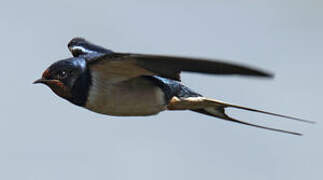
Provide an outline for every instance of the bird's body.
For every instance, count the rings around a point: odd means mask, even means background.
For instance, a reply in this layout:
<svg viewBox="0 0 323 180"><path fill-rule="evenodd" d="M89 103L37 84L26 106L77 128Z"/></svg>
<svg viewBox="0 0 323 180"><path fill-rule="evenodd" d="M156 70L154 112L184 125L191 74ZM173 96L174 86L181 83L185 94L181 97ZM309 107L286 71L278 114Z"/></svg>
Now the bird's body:
<svg viewBox="0 0 323 180"><path fill-rule="evenodd" d="M190 89L180 82L180 72L185 71L212 74L233 74L266 77L272 77L268 73L244 66L231 64L220 61L213 61L200 59L150 55L123 53L116 53L112 51L93 44L81 38L73 38L68 45L68 46L74 57L62 60L57 62L52 65L43 73L43 77L34 83L43 83L50 87L57 95L69 101L74 104L98 113L119 116L142 116L153 115L165 110L190 110L207 115L214 116L225 120L261 128L293 134L300 135L299 133L270 128L252 124L232 118L225 113L225 108L230 107L268 114L305 122L311 122L304 120L292 117L235 105L204 97L200 94Z"/></svg>
<svg viewBox="0 0 323 180"><path fill-rule="evenodd" d="M151 81L143 77L138 77L134 78L124 81L113 83L108 80L104 81L101 80L102 78L94 72L92 72L92 86L89 92L88 100L85 106L87 109L104 114L120 116L140 116L157 114L161 111L166 110L167 103L165 97L164 92L158 86L154 86Z"/></svg>

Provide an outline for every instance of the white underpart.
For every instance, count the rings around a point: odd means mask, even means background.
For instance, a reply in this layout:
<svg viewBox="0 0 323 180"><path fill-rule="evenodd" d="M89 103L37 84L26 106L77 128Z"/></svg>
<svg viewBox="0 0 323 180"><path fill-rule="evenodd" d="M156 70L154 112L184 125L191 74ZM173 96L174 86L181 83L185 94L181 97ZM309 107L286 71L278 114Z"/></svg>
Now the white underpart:
<svg viewBox="0 0 323 180"><path fill-rule="evenodd" d="M158 87L154 85L149 81L145 79L141 78L135 78L131 80L124 81L118 82L113 82L105 80L101 77L99 73L92 72L92 85L90 89L87 103L85 107L90 110L100 113L105 114L120 116L139 116L156 114L166 109L166 104L163 91Z"/></svg>

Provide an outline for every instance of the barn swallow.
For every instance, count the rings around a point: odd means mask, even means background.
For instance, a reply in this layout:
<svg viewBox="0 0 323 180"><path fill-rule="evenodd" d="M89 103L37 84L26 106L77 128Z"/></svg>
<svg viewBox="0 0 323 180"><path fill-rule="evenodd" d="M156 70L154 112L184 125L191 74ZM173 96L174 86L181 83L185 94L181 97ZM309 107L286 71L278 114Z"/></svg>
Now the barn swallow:
<svg viewBox="0 0 323 180"><path fill-rule="evenodd" d="M225 108L234 108L266 114L285 118L308 123L314 123L314 122L298 118L227 103L214 99L207 98L189 88L182 83L180 79L180 73L184 71L208 74L233 75L239 75L271 78L271 74L254 68L225 62L220 60L214 60L166 56L115 52L92 43L82 38L74 38L68 44L68 48L74 57L58 61L49 66L44 72L41 79L35 81L34 83L41 83L46 85L57 95L65 99L74 104L98 113L117 116L143 116L154 115L166 110L190 110L195 112L246 125L295 135L301 135L300 133L267 127L253 124L233 118L225 112Z"/></svg>

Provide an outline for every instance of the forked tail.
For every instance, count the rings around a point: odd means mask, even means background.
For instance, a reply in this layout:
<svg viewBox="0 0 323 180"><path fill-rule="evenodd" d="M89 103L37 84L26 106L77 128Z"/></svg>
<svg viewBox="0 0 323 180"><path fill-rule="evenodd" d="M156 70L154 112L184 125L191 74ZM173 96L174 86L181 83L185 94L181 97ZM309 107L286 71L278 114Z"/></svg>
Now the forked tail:
<svg viewBox="0 0 323 180"><path fill-rule="evenodd" d="M272 128L259 125L253 124L236 119L231 117L225 113L225 109L228 108L234 108L266 114L280 117L298 121L312 124L316 122L293 117L264 111L246 107L227 103L218 100L205 98L206 97L197 97L181 98L173 97L170 102L168 106L169 111L170 110L192 110L192 111L216 117L233 122L264 129L296 135L302 135L301 133L279 129Z"/></svg>

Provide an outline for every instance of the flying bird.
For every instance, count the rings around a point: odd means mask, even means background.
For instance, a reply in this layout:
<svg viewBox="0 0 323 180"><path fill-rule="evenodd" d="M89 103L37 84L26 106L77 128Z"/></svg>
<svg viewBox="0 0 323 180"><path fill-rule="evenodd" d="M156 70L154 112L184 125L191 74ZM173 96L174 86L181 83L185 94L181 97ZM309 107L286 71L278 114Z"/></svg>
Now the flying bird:
<svg viewBox="0 0 323 180"><path fill-rule="evenodd" d="M82 38L74 38L68 44L68 48L73 56L69 58L58 61L49 66L44 72L41 78L33 83L41 83L46 85L57 95L65 99L74 104L98 113L117 116L143 116L154 115L166 110L190 110L195 112L246 125L295 135L301 135L300 133L267 127L253 124L233 118L225 112L226 108L234 108L257 112L299 121L309 123L315 122L298 118L227 103L214 99L207 98L186 86L181 82L180 73L184 71L208 74L252 76L270 78L272 74L256 69L241 65L229 63L219 60L214 60L191 58L167 56L116 52L94 44Z"/></svg>

